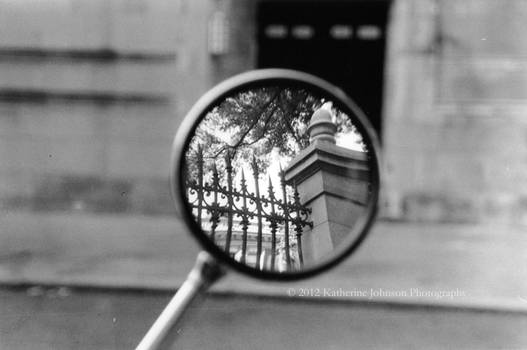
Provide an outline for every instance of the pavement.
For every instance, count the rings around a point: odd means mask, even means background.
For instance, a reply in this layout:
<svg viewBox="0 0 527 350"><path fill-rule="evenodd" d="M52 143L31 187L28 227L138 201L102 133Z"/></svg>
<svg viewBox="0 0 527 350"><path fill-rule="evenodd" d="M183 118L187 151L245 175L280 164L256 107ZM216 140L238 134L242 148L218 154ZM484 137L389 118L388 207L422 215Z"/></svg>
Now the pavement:
<svg viewBox="0 0 527 350"><path fill-rule="evenodd" d="M225 295L213 293L201 303L193 305L173 334L175 339L172 349L301 349L305 350L336 349L527 349L527 314L496 311L468 310L439 307L425 307L394 304L364 303L354 301L340 302L321 302L310 299ZM133 349L168 301L171 293L166 291L107 290L45 287L13 288L2 287L0 293L0 349L17 350L55 350L64 349L87 350L102 350Z"/></svg>
<svg viewBox="0 0 527 350"><path fill-rule="evenodd" d="M212 293L274 296L287 299L298 298L332 301L358 301L366 303L382 303L424 305L438 305L457 308L493 309L527 313L527 241L523 227L500 225L473 225L410 223L379 221L358 251L339 266L314 278L288 283L264 282L232 272L212 288ZM9 286L23 285L78 286L125 289L134 288L163 291L172 291L180 285L193 265L196 254L201 250L177 217L148 217L109 215L89 215L81 213L53 213L1 212L0 217L0 285Z"/></svg>

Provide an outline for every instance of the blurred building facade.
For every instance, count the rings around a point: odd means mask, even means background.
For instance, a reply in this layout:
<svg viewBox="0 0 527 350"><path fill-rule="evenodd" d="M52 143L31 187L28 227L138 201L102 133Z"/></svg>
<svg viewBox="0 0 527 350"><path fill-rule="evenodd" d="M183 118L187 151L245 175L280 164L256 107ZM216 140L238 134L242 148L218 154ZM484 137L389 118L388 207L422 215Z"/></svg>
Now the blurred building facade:
<svg viewBox="0 0 527 350"><path fill-rule="evenodd" d="M523 117L527 110L527 38L522 34L527 31L527 0L464 0L343 0L334 2L231 0L90 0L16 1L0 0L0 206L7 211L65 211L154 215L173 213L168 187L169 159L172 139L179 122L196 99L212 85L234 74L259 67L280 66L308 70L342 86L365 110L381 135L384 164L382 215L394 219L433 221L506 222L523 223L527 218L527 124ZM272 40L298 41L307 52L296 58L277 49ZM337 51L327 42L317 44L317 28L331 28ZM345 16L333 21L325 13L355 13L350 26ZM273 61L274 56L290 57L288 62ZM307 15L320 8L316 16Z"/></svg>

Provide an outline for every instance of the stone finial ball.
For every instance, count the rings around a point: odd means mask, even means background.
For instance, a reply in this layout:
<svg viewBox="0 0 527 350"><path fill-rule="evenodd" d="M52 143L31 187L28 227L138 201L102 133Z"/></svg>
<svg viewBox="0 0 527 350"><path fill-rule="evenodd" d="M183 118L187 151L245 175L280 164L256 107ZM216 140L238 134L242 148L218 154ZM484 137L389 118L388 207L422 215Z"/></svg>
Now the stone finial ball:
<svg viewBox="0 0 527 350"><path fill-rule="evenodd" d="M335 134L337 130L337 127L333 121L333 117L331 111L324 108L320 108L314 112L311 118L307 131L309 134L311 143L315 141L322 141L329 142L335 145Z"/></svg>

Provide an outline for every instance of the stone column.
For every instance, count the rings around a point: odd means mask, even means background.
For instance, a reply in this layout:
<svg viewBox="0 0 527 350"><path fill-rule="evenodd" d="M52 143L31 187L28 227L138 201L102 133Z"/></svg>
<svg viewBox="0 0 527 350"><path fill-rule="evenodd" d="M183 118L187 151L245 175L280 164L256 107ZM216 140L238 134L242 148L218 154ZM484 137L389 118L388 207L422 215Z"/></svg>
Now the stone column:
<svg viewBox="0 0 527 350"><path fill-rule="evenodd" d="M351 233L352 227L363 210L368 197L368 167L366 153L337 146L335 138L337 127L334 123L332 113L325 109L318 109L312 116L308 129L310 137L310 145L299 153L289 164L285 172L286 183L297 187L301 203L312 210L311 219L313 223L313 228L302 233L302 244L304 263L316 262L329 253L346 237Z"/></svg>

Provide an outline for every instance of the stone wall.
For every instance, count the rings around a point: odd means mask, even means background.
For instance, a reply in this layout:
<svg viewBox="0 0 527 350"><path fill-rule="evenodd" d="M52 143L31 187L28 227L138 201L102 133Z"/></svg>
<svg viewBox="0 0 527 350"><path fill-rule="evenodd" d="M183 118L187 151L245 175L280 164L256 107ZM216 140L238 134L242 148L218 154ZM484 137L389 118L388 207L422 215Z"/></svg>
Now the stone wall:
<svg viewBox="0 0 527 350"><path fill-rule="evenodd" d="M216 2L215 9L216 10L225 12L228 25L228 43L226 51L221 55L212 57L211 62L211 72L214 82L219 82L232 76L256 67L256 53L257 49L256 32L256 0L224 0Z"/></svg>
<svg viewBox="0 0 527 350"><path fill-rule="evenodd" d="M79 210L113 212L168 213L173 211L168 188L169 159L173 135L182 117L199 96L211 86L210 58L207 52L207 22L211 5L210 1L82 0L41 2L28 0L19 2L0 1L0 208L40 210Z"/></svg>
<svg viewBox="0 0 527 350"><path fill-rule="evenodd" d="M527 38L524 34L526 30L527 2L523 0L496 1L488 0L457 1L453 0L399 0L394 3L387 61L388 81L386 88L385 128L384 133L385 173L384 212L386 216L416 220L525 222L527 185L527 170L525 163L527 152L527 124L524 117L527 109Z"/></svg>

